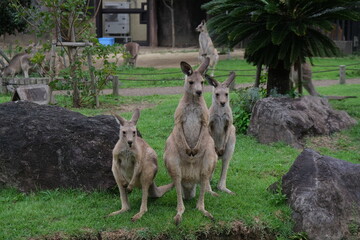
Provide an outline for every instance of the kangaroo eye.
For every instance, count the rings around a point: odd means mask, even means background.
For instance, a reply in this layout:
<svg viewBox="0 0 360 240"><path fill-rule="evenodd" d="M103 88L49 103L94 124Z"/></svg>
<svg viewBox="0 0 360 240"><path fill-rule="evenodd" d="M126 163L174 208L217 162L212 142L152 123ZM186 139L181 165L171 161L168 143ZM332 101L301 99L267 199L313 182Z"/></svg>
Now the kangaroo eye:
<svg viewBox="0 0 360 240"><path fill-rule="evenodd" d="M121 132L124 134L122 135L126 135L126 131Z"/></svg>
<svg viewBox="0 0 360 240"><path fill-rule="evenodd" d="M193 81L189 81L190 86L191 85L195 83Z"/></svg>
<svg viewBox="0 0 360 240"><path fill-rule="evenodd" d="M136 133L134 130L133 133L134 137Z"/></svg>
<svg viewBox="0 0 360 240"><path fill-rule="evenodd" d="M202 81L201 84L202 86L204 83L204 81Z"/></svg>
<svg viewBox="0 0 360 240"><path fill-rule="evenodd" d="M215 97L219 97L219 93L214 94L217 96Z"/></svg>
<svg viewBox="0 0 360 240"><path fill-rule="evenodd" d="M226 93L225 96L228 96L228 93Z"/></svg>

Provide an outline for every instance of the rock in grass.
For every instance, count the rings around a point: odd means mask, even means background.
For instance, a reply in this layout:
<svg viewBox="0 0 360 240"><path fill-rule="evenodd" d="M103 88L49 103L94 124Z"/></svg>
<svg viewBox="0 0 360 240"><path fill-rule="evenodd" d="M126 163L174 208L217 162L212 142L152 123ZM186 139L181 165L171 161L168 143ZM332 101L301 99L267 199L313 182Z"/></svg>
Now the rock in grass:
<svg viewBox="0 0 360 240"><path fill-rule="evenodd" d="M357 121L352 118L344 111L340 111L332 109L326 98L310 96L305 96L300 98L278 98L271 97L260 100L256 103L253 109L249 127L248 133L256 137L260 143L269 143L282 141L295 147L302 147L304 142L304 138L308 136L323 135L327 135L355 125Z"/></svg>
<svg viewBox="0 0 360 240"><path fill-rule="evenodd" d="M295 222L295 230L300 232L305 231L310 239L317 240L333 240L346 239L351 235L356 237L348 239L359 239L360 233L360 164L354 164L327 156L323 156L311 149L305 149L297 158L287 174L282 177L282 191L286 194L291 207L293 211L293 219Z"/></svg>
<svg viewBox="0 0 360 240"><path fill-rule="evenodd" d="M26 192L41 189L68 188L79 188L87 190L106 189L116 186L111 170L112 160L112 150L118 138L119 126L112 116L103 116L88 117L61 107L41 105L23 101L0 104L0 183Z"/></svg>

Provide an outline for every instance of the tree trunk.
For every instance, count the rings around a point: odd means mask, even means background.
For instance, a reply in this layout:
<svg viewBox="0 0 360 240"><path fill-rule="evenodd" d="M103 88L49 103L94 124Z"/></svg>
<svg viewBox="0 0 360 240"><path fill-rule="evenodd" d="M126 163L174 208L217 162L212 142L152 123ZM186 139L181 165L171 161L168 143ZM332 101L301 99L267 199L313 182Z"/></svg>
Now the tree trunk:
<svg viewBox="0 0 360 240"><path fill-rule="evenodd" d="M279 61L278 65L275 67L269 67L268 73L267 90L267 96L268 96L275 91L276 91L277 94L288 94L290 90L290 80L289 76L290 72L290 69L285 69L282 61Z"/></svg>
<svg viewBox="0 0 360 240"><path fill-rule="evenodd" d="M78 84L78 80L75 73L77 66L76 67L77 54L76 47L72 46L68 47L69 56L70 68L70 76L73 83L73 107L77 108L81 107L80 90L79 92ZM70 23L69 29L70 41L72 42L76 42L75 27L73 23L73 19L71 16L70 19L69 23Z"/></svg>
<svg viewBox="0 0 360 240"><path fill-rule="evenodd" d="M259 88L260 84L261 73L262 69L262 65L257 65L256 76L255 82L254 85L255 88Z"/></svg>
<svg viewBox="0 0 360 240"><path fill-rule="evenodd" d="M170 0L170 5L165 1L167 0L163 0L164 5L168 8L171 14L171 22L172 38L172 48L176 47L175 46L175 22L174 11L173 0Z"/></svg>
<svg viewBox="0 0 360 240"><path fill-rule="evenodd" d="M172 48L175 48L175 28L174 11L173 0L171 0L171 23L172 27L171 25L172 31Z"/></svg>
<svg viewBox="0 0 360 240"><path fill-rule="evenodd" d="M302 65L300 61L297 62L298 70L298 92L301 96L303 93L303 86L302 88L303 82L302 66Z"/></svg>

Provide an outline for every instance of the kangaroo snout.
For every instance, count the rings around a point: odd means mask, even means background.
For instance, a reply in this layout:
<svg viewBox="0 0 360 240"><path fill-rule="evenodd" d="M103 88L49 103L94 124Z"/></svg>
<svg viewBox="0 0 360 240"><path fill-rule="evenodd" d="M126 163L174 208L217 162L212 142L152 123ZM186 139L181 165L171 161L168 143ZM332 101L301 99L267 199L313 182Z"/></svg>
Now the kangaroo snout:
<svg viewBox="0 0 360 240"><path fill-rule="evenodd" d="M200 97L202 95L202 91L198 90L197 89L196 94Z"/></svg>
<svg viewBox="0 0 360 240"><path fill-rule="evenodd" d="M220 102L221 106L221 107L225 107L226 102Z"/></svg>
<svg viewBox="0 0 360 240"><path fill-rule="evenodd" d="M130 148L132 146L133 142L134 141L127 141L127 142Z"/></svg>

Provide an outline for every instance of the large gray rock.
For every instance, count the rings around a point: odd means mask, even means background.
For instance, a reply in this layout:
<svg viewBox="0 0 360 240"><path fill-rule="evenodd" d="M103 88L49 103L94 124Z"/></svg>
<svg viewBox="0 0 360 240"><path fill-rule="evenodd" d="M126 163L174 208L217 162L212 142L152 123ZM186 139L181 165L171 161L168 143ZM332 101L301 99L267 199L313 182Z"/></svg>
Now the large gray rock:
<svg viewBox="0 0 360 240"><path fill-rule="evenodd" d="M359 232L360 226L360 164L354 164L338 159L322 155L310 149L305 149L297 158L287 174L282 177L282 190L287 196L291 207L293 211L293 219L295 222L295 231L304 231L308 234L309 239L318 240L339 240L348 237L351 226L357 226ZM350 239L358 239L360 233L351 233L358 236Z"/></svg>
<svg viewBox="0 0 360 240"><path fill-rule="evenodd" d="M68 188L80 188L88 190L97 189L105 189L116 186L111 170L112 160L112 150L118 138L119 126L112 116L104 116L87 117L83 115L60 107L40 105L34 103L19 101L0 104L0 184L14 187L22 191L29 191L41 189Z"/></svg>
<svg viewBox="0 0 360 240"><path fill-rule="evenodd" d="M332 109L326 98L311 96L305 96L300 98L278 98L270 97L259 100L253 107L248 133L256 137L260 143L270 143L280 141L284 142L295 147L302 147L304 142L304 137L318 135L327 135L341 130L347 128L356 124L356 120L352 119L345 111L340 111Z"/></svg>

